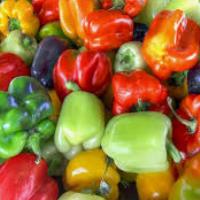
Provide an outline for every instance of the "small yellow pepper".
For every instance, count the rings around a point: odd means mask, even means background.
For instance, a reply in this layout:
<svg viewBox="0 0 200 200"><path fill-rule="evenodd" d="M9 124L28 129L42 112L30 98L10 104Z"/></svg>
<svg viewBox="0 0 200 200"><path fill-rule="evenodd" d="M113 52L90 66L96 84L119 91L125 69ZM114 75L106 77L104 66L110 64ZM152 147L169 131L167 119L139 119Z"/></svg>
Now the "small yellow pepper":
<svg viewBox="0 0 200 200"><path fill-rule="evenodd" d="M173 185L175 182L175 177L172 168L169 168L167 171L155 173L149 173L139 174L137 177L136 181L137 189L139 196L140 200L168 200L169 195Z"/></svg>
<svg viewBox="0 0 200 200"><path fill-rule="evenodd" d="M117 200L119 193L118 188L118 184L120 181L120 177L115 166L113 164L109 163L107 158L103 151L99 149L92 150L86 151L80 153L76 156L69 162L64 175L63 179L65 187L73 191L79 192L84 191L89 191L93 193L98 193L105 198L109 200Z"/></svg>
<svg viewBox="0 0 200 200"><path fill-rule="evenodd" d="M0 33L4 35L5 37L10 32L17 29L21 30L24 33L31 36L37 35L36 34L39 28L39 20L34 14L33 7L31 3L27 0L3 0L5 1L1 1L0 8Z"/></svg>

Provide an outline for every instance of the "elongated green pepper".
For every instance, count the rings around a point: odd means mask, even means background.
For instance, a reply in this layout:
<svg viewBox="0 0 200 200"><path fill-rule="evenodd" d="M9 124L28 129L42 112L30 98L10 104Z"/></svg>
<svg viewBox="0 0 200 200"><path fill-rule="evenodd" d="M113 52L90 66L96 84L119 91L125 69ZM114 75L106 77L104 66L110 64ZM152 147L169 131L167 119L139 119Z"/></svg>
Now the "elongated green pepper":
<svg viewBox="0 0 200 200"><path fill-rule="evenodd" d="M48 118L53 112L52 104L48 95L47 91L42 87L38 81L33 78L29 77L18 77L13 79L9 86L8 92L0 91L0 159L8 159L9 157L17 155L19 153L25 148L34 152L39 156L41 155L41 142L45 141L54 134L55 130L55 126L54 122L50 121Z"/></svg>
<svg viewBox="0 0 200 200"><path fill-rule="evenodd" d="M163 171L167 169L169 164L167 158L167 149L177 163L180 161L180 155L168 138L171 130L171 123L168 117L160 113L156 112L140 112L138 113L132 113L120 115L111 119L108 124L106 128L105 133L102 140L102 147L105 153L114 160L116 165L122 170L128 172L136 173L143 172L148 172Z"/></svg>
<svg viewBox="0 0 200 200"><path fill-rule="evenodd" d="M99 147L101 143L101 139L104 131L105 121L105 114L103 105L99 99L94 95L90 93L79 91L72 93L65 98L61 111L56 130L55 137L55 142L57 149L65 155L65 157L69 159L79 152L83 149L91 149Z"/></svg>
<svg viewBox="0 0 200 200"><path fill-rule="evenodd" d="M22 33L20 30L15 30L11 32L10 32L6 38L1 42L0 47L0 52L10 52L15 54L19 56L29 65L30 65L32 61L36 51L37 47L37 43L36 39L32 37Z"/></svg>

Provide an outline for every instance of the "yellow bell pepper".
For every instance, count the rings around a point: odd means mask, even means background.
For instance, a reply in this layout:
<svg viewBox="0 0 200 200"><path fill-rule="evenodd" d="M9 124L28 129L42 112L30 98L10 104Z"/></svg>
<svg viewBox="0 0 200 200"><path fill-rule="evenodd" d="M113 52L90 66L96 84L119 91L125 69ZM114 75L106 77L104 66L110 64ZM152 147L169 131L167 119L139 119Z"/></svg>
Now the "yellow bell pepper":
<svg viewBox="0 0 200 200"><path fill-rule="evenodd" d="M59 13L61 25L63 31L67 37L68 37L79 44L83 43L82 42L82 40L85 36L85 35L82 24L83 19L91 12L94 11L97 5L96 0L86 0L88 1L82 0L59 0Z"/></svg>
<svg viewBox="0 0 200 200"><path fill-rule="evenodd" d="M118 189L118 184L120 181L120 177L115 166L113 164L109 163L107 158L103 151L99 149L92 150L86 151L80 153L71 160L69 162L64 175L63 179L65 187L73 191L79 192L84 190L89 191L93 193L97 193L109 200L114 200L118 199L119 192Z"/></svg>
<svg viewBox="0 0 200 200"><path fill-rule="evenodd" d="M172 168L169 168L167 171L154 173L146 173L137 175L136 184L139 197L140 200L168 200L169 195L173 185L175 183L175 179L174 172Z"/></svg>
<svg viewBox="0 0 200 200"><path fill-rule="evenodd" d="M37 35L36 34L39 28L39 20L34 14L33 7L31 3L27 0L3 0L5 1L1 1L0 8L0 33L4 35L4 36L8 35L9 32L14 30L19 29L24 33L31 36Z"/></svg>

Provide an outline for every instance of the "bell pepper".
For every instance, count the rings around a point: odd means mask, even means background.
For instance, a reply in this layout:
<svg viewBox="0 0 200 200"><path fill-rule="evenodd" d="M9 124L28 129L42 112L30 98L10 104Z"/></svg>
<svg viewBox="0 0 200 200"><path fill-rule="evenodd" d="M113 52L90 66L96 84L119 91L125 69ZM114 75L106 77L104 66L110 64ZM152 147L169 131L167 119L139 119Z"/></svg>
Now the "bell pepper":
<svg viewBox="0 0 200 200"><path fill-rule="evenodd" d="M83 23L83 27L85 32L84 43L86 47L87 48L94 51L103 50L101 51L106 51L118 48L124 43L133 40L133 28L134 28L132 19L127 15L118 10L98 10L88 14Z"/></svg>
<svg viewBox="0 0 200 200"><path fill-rule="evenodd" d="M0 90L3 91L7 91L9 85L12 79L19 76L25 76L30 74L30 70L26 64L25 64L21 58L14 54L10 53L1 53L0 56Z"/></svg>
<svg viewBox="0 0 200 200"><path fill-rule="evenodd" d="M113 159L117 167L123 171L127 172L136 173L156 172L168 170L169 164L167 158L167 150L175 162L180 162L181 158L180 154L170 140L171 128L171 123L170 119L166 116L158 112L151 112L142 112L130 113L116 116L111 119L108 123L101 143L103 151L110 157Z"/></svg>
<svg viewBox="0 0 200 200"><path fill-rule="evenodd" d="M5 0L0 2L0 33L1 33L5 36L7 36L11 31L16 30L20 30L24 33L29 35L32 36L36 35L37 32L39 28L39 19L34 15L33 11L33 7L32 5L29 1L25 0Z"/></svg>
<svg viewBox="0 0 200 200"><path fill-rule="evenodd" d="M0 180L1 178L0 187L0 199L13 200L48 200L56 200L58 197L58 186L55 180L47 175L48 167L46 162L42 159L37 165L35 161L37 157L33 154L23 153L11 158L4 163L0 170Z"/></svg>
<svg viewBox="0 0 200 200"><path fill-rule="evenodd" d="M142 200L167 200L174 183L175 183L175 175L172 168L170 166L166 171L153 173L143 173L138 175L136 180L137 190L139 195L139 199Z"/></svg>
<svg viewBox="0 0 200 200"><path fill-rule="evenodd" d="M59 13L58 4L59 0L32 0L32 5L33 3L34 10L38 15L41 25L43 25L49 22L50 22L54 21L59 20Z"/></svg>
<svg viewBox="0 0 200 200"><path fill-rule="evenodd" d="M165 101L167 97L167 89L154 77L146 73L145 71L141 70L135 70L129 74L121 72L115 73L112 79L112 84L114 96L113 107L113 114L120 114L125 112L129 112L132 107L135 106L137 111L138 110L144 110L149 104L157 104L161 103Z"/></svg>
<svg viewBox="0 0 200 200"><path fill-rule="evenodd" d="M71 192L68 192L64 193L61 197L60 196L58 200L105 200L104 198L99 196L95 195L80 193Z"/></svg>
<svg viewBox="0 0 200 200"><path fill-rule="evenodd" d="M37 48L37 42L34 38L22 33L21 31L17 30L10 32L6 38L0 43L0 52L9 52L13 53L17 55L23 59L27 65L29 65L31 64Z"/></svg>
<svg viewBox="0 0 200 200"><path fill-rule="evenodd" d="M40 157L42 144L51 136L55 133L55 124L47 118L52 114L53 108L50 99L45 89L34 78L22 76L23 77L18 77L12 80L10 84L7 92L0 91L0 131L0 159L8 159L9 157L17 155L19 153L25 148L32 151Z"/></svg>
<svg viewBox="0 0 200 200"><path fill-rule="evenodd" d="M65 187L71 190L79 192L86 190L90 191L90 189L93 194L97 193L109 200L114 200L118 199L119 193L118 188L118 184L120 180L120 177L114 165L109 163L109 160L101 149L96 149L87 151L82 152L77 155L71 160L69 162L66 168L65 173L63 178Z"/></svg>
<svg viewBox="0 0 200 200"><path fill-rule="evenodd" d="M97 7L97 5L96 0L87 0L87 3L84 2L86 1L78 0L75 1L71 0L60 0L59 3L59 9L60 21L62 29L66 36L77 43L78 44L82 44L82 41L85 37L85 33L83 27L83 20L90 12L94 11Z"/></svg>
<svg viewBox="0 0 200 200"><path fill-rule="evenodd" d="M129 42L122 45L121 46L118 51L115 58L114 68L115 72L119 72L121 71L128 72L132 71L136 69L145 69L146 65L141 52L141 47L142 43L140 42Z"/></svg>
<svg viewBox="0 0 200 200"><path fill-rule="evenodd" d="M185 199L192 200L196 200L200 199L200 175L199 171L200 165L200 154L198 154L193 157L189 159L186 160L183 173L182 175L177 181L174 185L171 191L169 198L169 200L180 200Z"/></svg>
<svg viewBox="0 0 200 200"><path fill-rule="evenodd" d="M111 80L111 73L112 69L111 62L109 58L105 53L101 52L96 52L86 51L80 52L76 50L70 49L63 52L60 56L54 68L53 76L54 84L56 90L61 100L63 100L66 95L75 90L79 89L100 95L105 91Z"/></svg>
<svg viewBox="0 0 200 200"><path fill-rule="evenodd" d="M100 146L102 136L104 131L105 121L105 114L103 105L101 101L94 95L90 93L79 91L77 91L72 93L66 97L62 106L61 111L56 129L55 136L55 143L58 150L63 153L65 157L69 159L76 155L76 154L84 149L92 149L96 148Z"/></svg>
<svg viewBox="0 0 200 200"><path fill-rule="evenodd" d="M142 48L142 52L145 60L155 75L161 79L165 80L168 79L173 72L182 72L191 68L197 63L199 54L200 30L199 26L193 21L187 18L184 13L180 9L175 11L163 11L158 14L153 21L148 32L145 37Z"/></svg>
<svg viewBox="0 0 200 200"><path fill-rule="evenodd" d="M65 51L67 49L68 45L68 43L66 41L55 36L50 36L41 41L34 57L31 69L31 75L40 81L40 83L44 86L48 88L53 88L53 79L52 77L54 65L55 65L61 53Z"/></svg>
<svg viewBox="0 0 200 200"><path fill-rule="evenodd" d="M200 150L200 139L199 141L200 135L200 118L199 111L200 107L199 105L200 99L200 95L191 94L187 96L181 101L181 102L177 112L175 112L171 105L172 112L174 113L173 126L173 131L172 138L176 146L186 157L191 156L199 152ZM169 99L169 106L171 103L171 99Z"/></svg>

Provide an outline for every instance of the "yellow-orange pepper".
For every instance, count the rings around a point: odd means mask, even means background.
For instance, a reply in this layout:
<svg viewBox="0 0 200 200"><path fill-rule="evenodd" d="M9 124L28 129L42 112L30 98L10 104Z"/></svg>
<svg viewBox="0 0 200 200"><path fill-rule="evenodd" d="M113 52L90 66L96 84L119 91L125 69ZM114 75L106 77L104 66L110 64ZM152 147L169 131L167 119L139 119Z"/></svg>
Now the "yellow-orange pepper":
<svg viewBox="0 0 200 200"><path fill-rule="evenodd" d="M31 3L27 0L5 0L1 2L0 7L0 33L6 36L9 32L14 30L19 29L24 33L29 35L32 36L36 35L37 32L39 28L39 20L34 14L33 7Z"/></svg>
<svg viewBox="0 0 200 200"><path fill-rule="evenodd" d="M107 158L103 151L99 149L95 149L83 152L82 152L76 156L69 162L64 175L63 179L65 187L71 190L79 192L84 190L88 190L94 193L98 192L105 198L109 200L117 200L119 193L118 188L118 184L120 181L120 177L115 166L112 164L107 162Z"/></svg>
<svg viewBox="0 0 200 200"><path fill-rule="evenodd" d="M149 173L139 174L137 177L136 181L137 189L139 196L140 200L168 200L169 195L172 187L175 182L175 179L174 172L171 167L167 171L155 173Z"/></svg>
<svg viewBox="0 0 200 200"><path fill-rule="evenodd" d="M66 36L80 44L82 43L82 39L86 36L85 35L82 24L83 19L91 12L94 11L97 6L97 4L96 0L59 0L59 13L61 25L62 29Z"/></svg>

